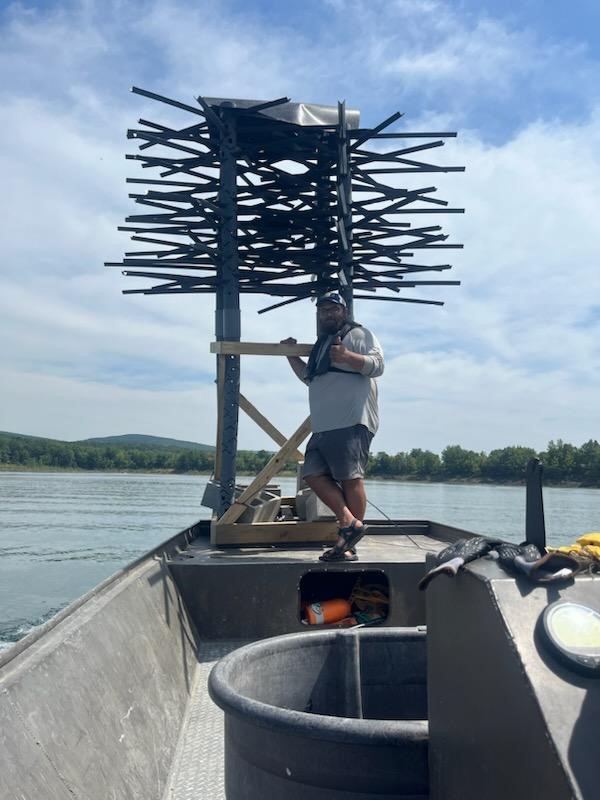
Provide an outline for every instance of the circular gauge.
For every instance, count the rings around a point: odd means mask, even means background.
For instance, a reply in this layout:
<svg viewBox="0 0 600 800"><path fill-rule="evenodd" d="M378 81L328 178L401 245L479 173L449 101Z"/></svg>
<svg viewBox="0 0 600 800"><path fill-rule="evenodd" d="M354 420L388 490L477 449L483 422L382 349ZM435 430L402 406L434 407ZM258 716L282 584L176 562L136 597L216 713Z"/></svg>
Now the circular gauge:
<svg viewBox="0 0 600 800"><path fill-rule="evenodd" d="M584 604L561 600L549 605L542 614L542 627L549 650L571 668L587 675L600 676L600 612Z"/></svg>

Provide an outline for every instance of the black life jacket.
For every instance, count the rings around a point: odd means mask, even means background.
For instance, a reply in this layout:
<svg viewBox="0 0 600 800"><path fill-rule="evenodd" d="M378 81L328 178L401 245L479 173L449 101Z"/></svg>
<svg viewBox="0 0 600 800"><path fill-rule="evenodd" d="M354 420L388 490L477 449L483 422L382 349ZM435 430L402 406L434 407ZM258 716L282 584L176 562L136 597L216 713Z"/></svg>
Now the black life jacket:
<svg viewBox="0 0 600 800"><path fill-rule="evenodd" d="M331 372L338 372L346 374L358 374L332 366L330 356L330 348L337 336L342 341L351 330L358 327L362 327L360 324L353 321L347 321L336 334L322 334L317 340L310 353L306 373L306 380L310 382L315 376Z"/></svg>

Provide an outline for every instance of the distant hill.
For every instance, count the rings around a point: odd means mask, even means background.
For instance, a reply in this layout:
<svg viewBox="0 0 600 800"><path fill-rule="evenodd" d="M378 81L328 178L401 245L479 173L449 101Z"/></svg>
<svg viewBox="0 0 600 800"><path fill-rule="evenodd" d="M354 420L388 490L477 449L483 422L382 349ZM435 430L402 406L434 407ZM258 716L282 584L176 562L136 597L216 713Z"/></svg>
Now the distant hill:
<svg viewBox="0 0 600 800"><path fill-rule="evenodd" d="M96 437L77 441L50 439L50 438L10 432L0 431L0 439L11 438L16 438L31 442L60 444L64 445L107 446L111 445L116 446L140 449L153 448L180 449L211 452L215 452L215 447L211 445L162 437L139 434L131 434L103 437Z"/></svg>
<svg viewBox="0 0 600 800"><path fill-rule="evenodd" d="M122 435L103 437L96 437L77 441L76 444L95 445L111 445L140 448L173 448L208 451L213 452L216 448L211 445L162 437L139 434L127 434Z"/></svg>
<svg viewBox="0 0 600 800"><path fill-rule="evenodd" d="M23 439L43 441L52 442L58 442L63 443L63 440L50 439L46 437L35 436L31 435L11 432L4 431L0 431L0 437L22 438Z"/></svg>

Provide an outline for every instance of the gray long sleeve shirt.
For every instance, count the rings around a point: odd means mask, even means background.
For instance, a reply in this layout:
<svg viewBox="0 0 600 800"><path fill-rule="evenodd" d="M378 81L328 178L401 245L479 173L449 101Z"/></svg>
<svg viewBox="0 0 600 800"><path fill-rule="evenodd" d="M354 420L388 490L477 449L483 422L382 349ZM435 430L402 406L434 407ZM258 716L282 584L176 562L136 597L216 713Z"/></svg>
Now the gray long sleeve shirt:
<svg viewBox="0 0 600 800"><path fill-rule="evenodd" d="M311 425L313 433L349 427L358 424L364 425L375 435L379 425L377 384L375 379L384 372L384 360L382 348L375 336L365 327L355 327L343 338L343 344L347 349L365 356L365 362L359 374L344 366L335 367L348 373L330 372L315 376L309 384L309 400L311 419Z"/></svg>

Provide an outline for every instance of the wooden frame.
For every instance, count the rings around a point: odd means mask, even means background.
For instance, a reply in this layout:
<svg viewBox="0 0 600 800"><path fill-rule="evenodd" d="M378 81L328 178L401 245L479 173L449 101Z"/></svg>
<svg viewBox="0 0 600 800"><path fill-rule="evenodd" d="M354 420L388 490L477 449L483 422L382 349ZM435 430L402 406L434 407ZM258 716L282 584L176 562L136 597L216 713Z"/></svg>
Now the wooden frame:
<svg viewBox="0 0 600 800"><path fill-rule="evenodd" d="M336 520L309 522L298 520L256 523L223 523L214 519L211 525L211 543L227 546L250 546L262 544L284 544L288 543L327 544L336 542L338 526Z"/></svg>
<svg viewBox="0 0 600 800"><path fill-rule="evenodd" d="M307 522L299 520L267 523L237 523L240 517L253 499L292 458L303 461L303 453L297 448L310 434L310 417L304 420L294 433L288 438L280 431L240 392L239 397L239 407L265 432L279 445L279 449L233 504L218 518L214 514L211 526L211 543L217 545L234 545L294 542L335 542L336 522ZM217 434L219 438L223 423L223 362L228 356L235 355L308 356L312 348L311 344L295 344L218 341L210 344L211 352L217 355L217 382L218 404ZM220 478L220 460L218 450L215 459L215 480Z"/></svg>
<svg viewBox="0 0 600 800"><path fill-rule="evenodd" d="M313 345L297 343L295 344L273 343L242 342L230 341L217 341L210 344L210 352L219 355L259 355L296 356L309 356Z"/></svg>

